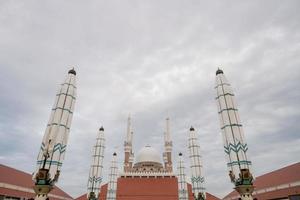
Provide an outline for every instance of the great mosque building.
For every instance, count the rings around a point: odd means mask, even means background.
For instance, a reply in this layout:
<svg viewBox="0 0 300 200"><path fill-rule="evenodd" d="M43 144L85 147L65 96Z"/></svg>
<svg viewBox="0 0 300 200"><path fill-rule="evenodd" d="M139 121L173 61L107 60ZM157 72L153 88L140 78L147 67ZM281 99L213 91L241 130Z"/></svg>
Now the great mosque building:
<svg viewBox="0 0 300 200"><path fill-rule="evenodd" d="M126 140L124 143L124 153L125 151L124 160L124 164L122 176L127 177L143 176L145 174L149 174L152 176L160 175L161 176L173 176L172 153L172 144L169 125L169 118L166 119L166 129L164 133L164 144L165 150L163 153L163 164L161 161L161 157L158 151L149 145L142 148L138 153L135 159L135 161L133 164L134 158L134 154L132 149L133 139L133 132L131 126L131 119L129 116L127 127L127 135Z"/></svg>
<svg viewBox="0 0 300 200"><path fill-rule="evenodd" d="M200 198L205 198L209 200L220 199L210 194L205 192L204 185L204 179L201 173L202 168L200 152L195 129L193 127L188 131L187 138L191 162L191 170L192 184L188 183L187 180L185 165L182 158L184 156L180 153L178 157L177 169L174 171L172 153L172 143L170 127L170 119L166 118L166 125L164 133L164 152L161 153L151 146L147 145L140 149L136 155L133 153L133 131L131 125L131 118L128 116L126 138L124 142L124 159L122 168L119 171L118 164L118 155L114 152L109 173L108 183L101 185L99 196L96 194L85 194L76 199L79 200L86 200L87 198L91 199L91 195L94 198L104 200L114 199L123 200L148 200L152 199L159 200L172 200L176 199L183 200L190 200L194 199L193 194L199 194ZM97 163L92 162L92 167L97 166ZM101 164L98 164L99 168L104 168ZM95 179L90 175L89 180ZM102 127L99 133L104 132ZM101 177L102 173L97 175ZM94 155L91 157L97 157ZM98 157L103 157L99 155Z"/></svg>

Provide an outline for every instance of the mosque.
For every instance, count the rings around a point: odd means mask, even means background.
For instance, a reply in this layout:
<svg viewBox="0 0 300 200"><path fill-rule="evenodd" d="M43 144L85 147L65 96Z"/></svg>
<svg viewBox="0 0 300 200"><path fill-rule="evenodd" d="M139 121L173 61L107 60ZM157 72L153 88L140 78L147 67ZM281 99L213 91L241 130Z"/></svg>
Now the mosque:
<svg viewBox="0 0 300 200"><path fill-rule="evenodd" d="M76 200L84 200L94 195L97 200L97 196L94 192L99 193L99 198L104 200L108 199L129 200L145 200L156 199L154 200L194 199L193 194L197 192L205 198L209 200L214 200L219 199L211 194L203 192L205 189L203 185L204 181L201 174L202 165L201 164L201 158L195 130L192 126L190 129L188 138L191 162L192 177L195 177L194 183L194 187L189 183L187 183L184 164L182 158L183 155L180 152L177 167L177 171L173 172L172 142L170 128L170 119L166 118L166 127L164 133L164 152L161 154L154 148L149 145L147 145L141 149L135 156L132 150L133 132L131 126L131 119L129 116L127 123L127 129L126 138L124 142L124 160L122 168L119 173L117 161L117 154L114 152L109 177L109 182L99 187L100 191L90 187L88 189L89 193L81 196ZM95 144L95 153L99 147L98 152L104 152L99 148L104 148L104 128L102 127L99 131L97 141L103 141ZM89 182L92 182L95 171L99 172L102 167L102 161L100 161L97 168L97 162L93 163L91 168ZM93 158L98 157L102 158L103 156L95 154Z"/></svg>
<svg viewBox="0 0 300 200"><path fill-rule="evenodd" d="M202 169L201 153L196 130L192 127L187 131L188 155L178 154L176 169L174 169L174 161L172 152L173 146L170 128L170 118L166 119L164 134L164 150L160 153L155 149L148 145L144 147L135 155L133 151L133 134L130 116L127 122L126 138L124 142L124 161L121 169L119 169L119 161L117 153L112 153L108 183L102 183L104 165L103 160L105 155L105 136L103 126L99 129L93 149L92 159L88 180L87 194L80 196L77 200L177 200L214 200L220 199L205 190L205 180ZM222 70L218 69L216 73L216 98L224 146L224 150L227 161L229 179L234 186L235 191L225 196L226 200L240 199L244 200L261 199L300 199L300 187L299 163L259 177L255 180L250 169L252 164L247 155L248 146L245 139L242 126L231 87ZM76 99L76 71L72 68L58 91L38 154L37 167L32 177L33 181L29 180L30 175L5 166L0 166L0 200L13 199L19 200L28 199L35 194L35 200L44 200L55 199L68 200L72 198L55 186L61 174L61 168L64 160ZM187 174L186 165L183 160L183 156L189 157L190 174ZM20 178L14 179L16 172ZM186 179L191 176L190 182Z"/></svg>

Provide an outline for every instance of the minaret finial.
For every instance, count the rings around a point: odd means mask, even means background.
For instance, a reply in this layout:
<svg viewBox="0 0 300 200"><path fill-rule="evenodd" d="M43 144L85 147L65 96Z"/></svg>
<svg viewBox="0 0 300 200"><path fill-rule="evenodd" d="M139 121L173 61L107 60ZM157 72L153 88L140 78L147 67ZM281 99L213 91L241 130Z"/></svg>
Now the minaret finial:
<svg viewBox="0 0 300 200"><path fill-rule="evenodd" d="M217 71L216 70L216 75L221 74L223 74L223 69L222 71L219 67Z"/></svg>
<svg viewBox="0 0 300 200"><path fill-rule="evenodd" d="M71 74L76 75L76 70L75 72L74 66L72 69L68 71L68 74Z"/></svg>

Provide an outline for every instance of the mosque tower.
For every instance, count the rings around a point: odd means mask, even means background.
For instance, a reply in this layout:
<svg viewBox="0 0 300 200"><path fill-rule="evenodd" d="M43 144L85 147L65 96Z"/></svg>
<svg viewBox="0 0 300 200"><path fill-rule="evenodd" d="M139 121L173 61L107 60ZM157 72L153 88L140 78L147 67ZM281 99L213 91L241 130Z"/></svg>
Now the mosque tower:
<svg viewBox="0 0 300 200"><path fill-rule="evenodd" d="M113 153L113 157L111 163L109 178L109 180L108 184L106 200L116 200L117 192L117 188L118 172L117 155L116 153Z"/></svg>
<svg viewBox="0 0 300 200"><path fill-rule="evenodd" d="M179 153L179 155L177 167L177 171L178 187L178 194L179 200L187 200L189 199L188 196L187 184L185 171L184 162L182 158L182 153Z"/></svg>
<svg viewBox="0 0 300 200"><path fill-rule="evenodd" d="M204 178L202 172L202 165L201 161L200 148L195 130L192 126L189 132L188 143L190 162L192 188L193 194L195 199L199 200L206 199L206 197L204 185Z"/></svg>
<svg viewBox="0 0 300 200"><path fill-rule="evenodd" d="M164 139L165 145L164 143L165 151L163 154L164 163L166 172L171 172L173 171L172 160L172 143L170 129L170 119L168 118L166 118L166 129L164 135Z"/></svg>
<svg viewBox="0 0 300 200"><path fill-rule="evenodd" d="M96 140L96 143L93 149L92 162L90 169L90 170L87 189L87 199L91 200L95 200L98 199L102 180L103 162L104 156L105 142L104 133L104 129L105 128L101 127L98 132Z"/></svg>
<svg viewBox="0 0 300 200"><path fill-rule="evenodd" d="M129 115L127 123L127 132L126 139L124 143L124 151L125 155L124 164L124 172L130 172L132 169L133 165L134 155L132 150L132 146L133 132L131 126L131 118Z"/></svg>
<svg viewBox="0 0 300 200"><path fill-rule="evenodd" d="M224 149L227 159L227 165L229 172L229 176L231 181L235 186L236 191L241 195L241 199L246 200L252 200L252 193L254 189L252 181L254 180L250 171L251 162L248 158L246 153L248 149L248 147L244 137L243 128L240 119L233 92L229 83L224 75L222 70L218 69L216 73L216 85L215 87L217 95L216 98L220 122L221 130L223 137L224 145Z"/></svg>
<svg viewBox="0 0 300 200"><path fill-rule="evenodd" d="M39 200L43 200L48 199L48 194L52 189L54 185L58 180L60 173L65 154L73 113L76 97L76 71L72 68L68 73L67 77L56 95L56 98L44 136L42 142L38 156L37 161L37 168L33 175L33 179L35 182L34 190L36 194L35 199Z"/></svg>

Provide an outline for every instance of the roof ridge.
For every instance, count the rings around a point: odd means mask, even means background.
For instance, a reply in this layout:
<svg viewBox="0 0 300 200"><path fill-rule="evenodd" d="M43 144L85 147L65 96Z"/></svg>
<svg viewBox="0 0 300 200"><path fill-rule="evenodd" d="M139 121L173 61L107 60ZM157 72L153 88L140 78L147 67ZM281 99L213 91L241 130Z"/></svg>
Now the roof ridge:
<svg viewBox="0 0 300 200"><path fill-rule="evenodd" d="M28 172L22 171L20 170L7 165L1 164L0 165L1 168L2 166L6 168L8 168L12 170L20 172L27 175L31 176L32 175Z"/></svg>
<svg viewBox="0 0 300 200"><path fill-rule="evenodd" d="M298 163L292 163L294 164L287 165L278 169L276 169L272 171L265 173L256 177L255 179L259 178L263 176L269 175L269 174L285 170L288 168L289 168L293 166L300 165L300 162L296 162Z"/></svg>

